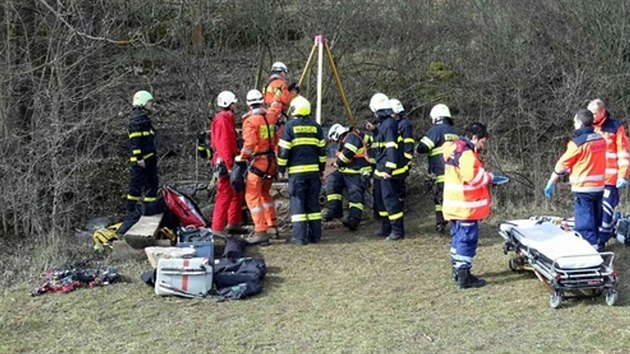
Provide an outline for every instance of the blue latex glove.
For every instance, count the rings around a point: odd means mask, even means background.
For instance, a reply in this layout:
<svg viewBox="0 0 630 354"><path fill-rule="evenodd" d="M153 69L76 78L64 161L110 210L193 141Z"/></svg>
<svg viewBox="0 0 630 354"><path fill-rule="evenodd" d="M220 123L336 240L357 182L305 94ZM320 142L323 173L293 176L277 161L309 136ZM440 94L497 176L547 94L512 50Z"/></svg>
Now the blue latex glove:
<svg viewBox="0 0 630 354"><path fill-rule="evenodd" d="M628 180L625 179L620 177L620 179L619 177L617 183L616 187L619 189L622 189L627 187L628 185Z"/></svg>
<svg viewBox="0 0 630 354"><path fill-rule="evenodd" d="M552 195L555 189L555 184L553 183L548 183L545 188L544 191L544 193L547 198L551 198Z"/></svg>

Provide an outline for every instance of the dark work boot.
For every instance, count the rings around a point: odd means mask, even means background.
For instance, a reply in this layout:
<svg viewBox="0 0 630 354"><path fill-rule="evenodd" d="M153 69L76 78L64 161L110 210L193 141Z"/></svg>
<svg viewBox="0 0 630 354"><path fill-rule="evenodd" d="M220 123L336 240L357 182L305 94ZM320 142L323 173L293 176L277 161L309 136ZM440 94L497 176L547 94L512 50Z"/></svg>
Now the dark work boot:
<svg viewBox="0 0 630 354"><path fill-rule="evenodd" d="M458 282L458 270L456 268L452 268L452 280L456 282Z"/></svg>
<svg viewBox="0 0 630 354"><path fill-rule="evenodd" d="M457 277L458 277L458 286L460 289L473 288L478 288L482 287L487 283L484 279L476 277L470 273L470 269L459 269Z"/></svg>
<svg viewBox="0 0 630 354"><path fill-rule="evenodd" d="M381 226L379 230L374 234L377 236L382 237L386 237L390 235L391 231L391 227Z"/></svg>
<svg viewBox="0 0 630 354"><path fill-rule="evenodd" d="M308 242L306 240L291 238L289 242L295 245L300 246L304 246L308 244Z"/></svg>
<svg viewBox="0 0 630 354"><path fill-rule="evenodd" d="M404 239L404 235L397 234L393 233L389 233L391 234L384 240L389 241L399 241L403 239Z"/></svg>
<svg viewBox="0 0 630 354"><path fill-rule="evenodd" d="M343 225L349 229L349 230L353 231L357 230L359 225L360 221L354 218L350 218L350 217L343 221Z"/></svg>
<svg viewBox="0 0 630 354"><path fill-rule="evenodd" d="M436 227L435 228L437 233L442 234L442 235L445 234L446 228L447 223L436 223Z"/></svg>
<svg viewBox="0 0 630 354"><path fill-rule="evenodd" d="M324 214L322 220L325 222L330 222L334 220L334 215L331 214L333 213L328 212Z"/></svg>

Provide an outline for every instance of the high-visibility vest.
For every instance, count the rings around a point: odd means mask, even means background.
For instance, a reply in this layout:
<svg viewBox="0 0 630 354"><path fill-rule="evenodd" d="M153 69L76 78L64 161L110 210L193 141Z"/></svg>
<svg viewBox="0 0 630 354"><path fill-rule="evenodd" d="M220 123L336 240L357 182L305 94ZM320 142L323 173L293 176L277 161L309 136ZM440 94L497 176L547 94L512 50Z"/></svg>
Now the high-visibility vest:
<svg viewBox="0 0 630 354"><path fill-rule="evenodd" d="M594 127L596 133L598 133L606 140L606 163L605 184L615 186L617 182L618 177L628 178L630 160L630 156L628 146L628 138L622 122L616 119L605 117L603 123Z"/></svg>
<svg viewBox="0 0 630 354"><path fill-rule="evenodd" d="M576 131L576 137L571 140L567 145L567 149L556 164L554 172L560 174L570 170L569 180L573 192L584 193L600 192L604 190L605 184L606 156L606 141L598 134L594 132L592 127L580 129Z"/></svg>
<svg viewBox="0 0 630 354"><path fill-rule="evenodd" d="M491 175L484 169L483 164L470 141L464 137L452 143L444 145L445 173L444 187L443 212L444 218L448 220L481 220L487 218L490 214L491 201L488 187L491 182Z"/></svg>

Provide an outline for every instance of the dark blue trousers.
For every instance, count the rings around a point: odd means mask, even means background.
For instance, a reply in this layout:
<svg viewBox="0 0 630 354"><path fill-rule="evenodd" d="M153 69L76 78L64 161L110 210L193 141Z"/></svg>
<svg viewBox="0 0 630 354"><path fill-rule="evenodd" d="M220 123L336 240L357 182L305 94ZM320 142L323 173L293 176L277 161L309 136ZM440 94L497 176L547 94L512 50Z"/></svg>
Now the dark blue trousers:
<svg viewBox="0 0 630 354"><path fill-rule="evenodd" d="M321 189L321 181L319 173L306 173L304 174L297 174L289 175L289 182L290 208L292 224L292 236L294 240L306 242L319 242L321 238L321 220L322 218L321 207L319 203L319 196Z"/></svg>
<svg viewBox="0 0 630 354"><path fill-rule="evenodd" d="M615 185L606 185L603 193L602 202L602 219L601 226L599 230L599 245L602 249L612 236L614 225L614 219L615 209L619 203L619 192Z"/></svg>
<svg viewBox="0 0 630 354"><path fill-rule="evenodd" d="M343 173L337 170L328 176L326 187L328 206L328 215L334 218L343 218L343 212L342 208L343 190L347 190L349 201L349 218L355 219L359 221L361 220L364 207L364 188L360 174L355 174Z"/></svg>
<svg viewBox="0 0 630 354"><path fill-rule="evenodd" d="M468 221L456 220L452 222L450 233L451 231L452 240L450 252L453 268L458 269L470 269L472 266L473 259L476 254L479 234L478 221Z"/></svg>
<svg viewBox="0 0 630 354"><path fill-rule="evenodd" d="M404 223L404 203L405 183L405 179L380 179L374 178L374 195L375 217L381 220L383 230L390 231L398 236L405 236Z"/></svg>
<svg viewBox="0 0 630 354"><path fill-rule="evenodd" d="M575 225L574 230L582 235L581 236L596 248L598 248L599 242L599 228L602 223L602 200L603 192L587 193L580 193L574 192L574 213Z"/></svg>

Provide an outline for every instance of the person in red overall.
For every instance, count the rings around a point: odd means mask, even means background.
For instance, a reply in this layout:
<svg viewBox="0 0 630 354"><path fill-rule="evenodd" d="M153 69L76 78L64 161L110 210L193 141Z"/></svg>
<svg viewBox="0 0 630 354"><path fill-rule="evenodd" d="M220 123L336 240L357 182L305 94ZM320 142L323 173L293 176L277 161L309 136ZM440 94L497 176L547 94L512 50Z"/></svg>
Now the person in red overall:
<svg viewBox="0 0 630 354"><path fill-rule="evenodd" d="M222 110L216 114L211 123L210 141L214 152L212 162L215 172L218 176L217 185L217 190L212 220L212 229L214 234L221 237L227 237L226 226L227 224L227 231L239 228L242 221L242 209L243 197L242 193L238 193L233 190L230 183L230 174L234 162L234 158L238 155L237 138L235 126L235 114L237 99L233 92L227 91L222 91L217 98L217 104Z"/></svg>

